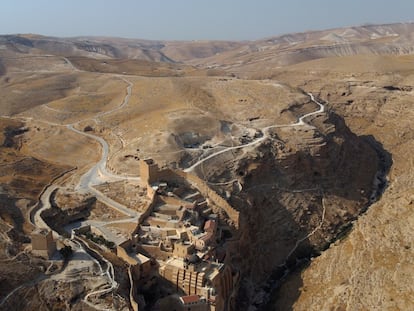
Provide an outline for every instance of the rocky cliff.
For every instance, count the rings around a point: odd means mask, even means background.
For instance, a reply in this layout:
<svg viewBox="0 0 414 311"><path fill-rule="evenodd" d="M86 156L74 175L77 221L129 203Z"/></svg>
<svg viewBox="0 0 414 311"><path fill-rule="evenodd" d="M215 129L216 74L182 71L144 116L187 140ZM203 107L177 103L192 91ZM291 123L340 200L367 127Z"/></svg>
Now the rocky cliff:
<svg viewBox="0 0 414 311"><path fill-rule="evenodd" d="M273 130L271 136L255 149L233 154L232 167L222 167L221 171L215 167L208 178L210 181L219 180L224 176L237 179L238 183L216 186L217 191L227 197L232 206L240 211L240 227L229 247L230 257L229 262L241 272L241 279L239 293L236 305L240 308L247 308L248 304L261 305L267 299L263 289L270 290L289 269L296 266L300 260L319 254L347 228L351 222L364 212L371 201L374 189L374 180L377 172L383 164L368 137L358 136L351 132L341 117L331 112L308 117L304 126L279 128Z"/></svg>
<svg viewBox="0 0 414 311"><path fill-rule="evenodd" d="M370 74L366 73L354 73L351 79L343 72L330 73L327 80L312 81L312 88L320 90L322 98L330 97L331 106L345 117L350 127L361 135L373 135L390 153L393 163L388 175L388 186L380 200L371 206L365 214L357 220L349 235L344 239L334 244L319 257L315 259L307 269L294 274L276 295L274 301L269 310L412 310L414 290L414 261L412 229L414 225L413 211L414 197L412 177L414 172L413 160L414 140L412 124L413 112L412 107L413 93L404 86L412 85L414 79L411 70L406 66L405 71ZM401 59L391 59L395 63Z"/></svg>
<svg viewBox="0 0 414 311"><path fill-rule="evenodd" d="M48 209L42 212L42 218L56 231L62 234L65 234L63 227L69 223L82 219L87 218L96 202L96 198L92 196L88 195L73 193L65 191L66 190L62 188L54 191L51 196L51 208Z"/></svg>

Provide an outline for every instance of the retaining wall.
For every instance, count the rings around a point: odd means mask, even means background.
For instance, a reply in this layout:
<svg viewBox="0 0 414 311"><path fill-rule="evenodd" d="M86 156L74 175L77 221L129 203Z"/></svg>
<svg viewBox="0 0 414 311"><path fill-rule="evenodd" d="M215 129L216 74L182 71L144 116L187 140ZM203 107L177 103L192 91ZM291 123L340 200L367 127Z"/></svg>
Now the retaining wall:
<svg viewBox="0 0 414 311"><path fill-rule="evenodd" d="M228 217L233 221L235 227L238 228L239 226L239 212L232 207L229 203L208 186L206 182L197 176L193 174L178 170L174 172L184 178L198 189L202 195L210 200L216 205L227 213Z"/></svg>

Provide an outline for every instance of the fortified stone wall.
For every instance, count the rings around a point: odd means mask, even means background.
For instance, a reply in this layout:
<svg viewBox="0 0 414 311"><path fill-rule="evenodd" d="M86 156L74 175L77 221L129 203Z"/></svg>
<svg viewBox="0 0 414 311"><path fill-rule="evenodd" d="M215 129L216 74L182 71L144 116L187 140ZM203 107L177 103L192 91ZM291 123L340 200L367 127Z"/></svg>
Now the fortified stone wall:
<svg viewBox="0 0 414 311"><path fill-rule="evenodd" d="M145 184L151 184L158 181L167 181L174 182L172 181L178 182L182 181L182 177L170 169L166 168L167 169L160 169L158 165L151 159L145 160L140 160L140 174L141 178Z"/></svg>
<svg viewBox="0 0 414 311"><path fill-rule="evenodd" d="M132 233L135 234L136 234L139 228L139 224L140 226L144 220L153 212L154 208L158 202L159 199L157 194L154 192L152 197L151 202L139 217L138 222L138 224L136 230Z"/></svg>
<svg viewBox="0 0 414 311"><path fill-rule="evenodd" d="M197 188L203 196L207 198L220 208L225 211L233 223L235 228L239 228L239 212L233 208L230 204L207 185L205 181L204 181L196 175L179 170L162 169L160 170L157 164L150 159L140 161L140 171L142 180L147 184L147 186L156 181L174 181L179 182L185 180ZM139 224L147 217L150 215L155 205L156 197L155 193L152 202L147 209L140 217Z"/></svg>
<svg viewBox="0 0 414 311"><path fill-rule="evenodd" d="M137 302L135 301L134 297L136 297L136 293L137 287L135 286L131 286L129 295L129 299L131 304L132 309L135 311L139 311L139 306ZM131 273L132 267L129 267L128 270L128 274L130 281L131 284L135 284L132 272Z"/></svg>
<svg viewBox="0 0 414 311"><path fill-rule="evenodd" d="M233 208L230 204L206 184L207 183L197 176L190 173L185 173L187 172L177 170L175 173L181 176L196 187L201 193L205 197L209 199L216 205L225 211L230 219L232 220L235 227L238 228L239 226L239 218L240 216L238 211Z"/></svg>

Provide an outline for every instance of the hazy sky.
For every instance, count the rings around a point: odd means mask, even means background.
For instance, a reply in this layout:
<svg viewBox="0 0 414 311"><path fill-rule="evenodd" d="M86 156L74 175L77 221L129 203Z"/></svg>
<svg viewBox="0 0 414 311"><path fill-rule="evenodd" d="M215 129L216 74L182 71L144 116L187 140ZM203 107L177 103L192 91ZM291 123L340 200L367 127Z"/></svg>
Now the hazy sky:
<svg viewBox="0 0 414 311"><path fill-rule="evenodd" d="M0 34L33 33L58 36L98 35L150 39L173 39L177 40L208 39L230 40L257 39L285 33L373 23L386 23L412 20L414 12L414 0L250 0L85 0L0 0Z"/></svg>

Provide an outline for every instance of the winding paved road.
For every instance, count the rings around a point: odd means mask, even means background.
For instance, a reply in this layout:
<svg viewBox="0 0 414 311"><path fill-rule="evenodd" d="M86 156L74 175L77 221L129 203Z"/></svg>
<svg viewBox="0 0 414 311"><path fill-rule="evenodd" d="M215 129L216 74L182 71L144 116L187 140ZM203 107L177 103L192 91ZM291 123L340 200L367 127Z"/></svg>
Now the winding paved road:
<svg viewBox="0 0 414 311"><path fill-rule="evenodd" d="M102 193L92 187L109 181L130 180L140 180L140 177L131 177L116 175L111 173L105 168L108 160L109 147L107 142L102 138L79 130L74 127L80 122L65 125L68 129L76 133L93 139L99 142L102 147L102 155L100 160L87 172L81 176L79 183L76 188L77 191L90 191L101 201L106 204L129 216L132 221L138 219L139 213L126 207L123 205L107 197ZM85 303L94 308L101 310L108 310L99 307L89 301L90 297L94 295L101 295L113 291L118 285L114 277L114 269L111 263L98 253L92 250L85 244L73 239L71 241L79 251L84 252L90 256L91 260L98 264L100 271L107 276L110 287L90 292L84 298ZM56 239L60 235L51 229L41 216L42 212L51 207L50 198L53 192L59 188L59 184L53 183L47 187L41 196L39 202L40 208L34 214L30 220L35 227L52 230ZM100 113L94 117L95 121L100 117L107 115L123 108L128 104L131 94L133 84L129 80L123 79L128 84L127 89L127 93L121 105L109 111ZM5 303L8 299L21 288L28 285L24 284L10 292L0 303L0 306ZM88 253L92 252L103 261L106 263L107 270L104 273L100 262ZM40 279L33 280L34 284L46 278L46 275ZM49 122L45 122L55 126L61 126L56 124ZM70 64L70 60L64 59Z"/></svg>
<svg viewBox="0 0 414 311"><path fill-rule="evenodd" d="M299 118L297 122L292 124L278 125L274 125L266 127L262 129L263 136L249 143L242 145L232 147L228 147L222 150L216 152L198 161L188 168L184 169L185 172L190 172L194 170L198 166L204 162L221 154L227 152L231 150L235 150L244 148L255 145L263 141L269 137L269 130L273 128L292 127L303 126L308 124L303 120L311 116L324 112L325 108L320 102L316 101L312 93L307 93L309 96L312 102L316 103L319 107L318 110L304 115Z"/></svg>
<svg viewBox="0 0 414 311"><path fill-rule="evenodd" d="M102 150L101 159L81 177L75 191L88 191L93 193L99 200L125 214L133 219L137 219L139 213L130 209L119 203L107 197L102 193L93 187L109 181L130 180L136 181L141 179L138 177L131 177L116 175L108 171L106 167L108 159L109 149L108 143L101 137L81 131L75 128L80 122L64 125L70 130L78 134L95 140L100 143ZM72 242L76 244L80 251L84 252L90 255L93 261L98 263L100 271L107 276L110 286L106 288L90 292L84 298L85 303L96 308L94 304L89 301L91 296L103 294L113 291L118 285L114 278L114 270L112 264L80 241L72 239ZM269 137L269 130L273 128L302 126L306 124L304 120L305 118L324 112L324 106L316 100L312 94L308 93L310 99L320 107L317 111L306 114L300 117L296 123L284 125L275 125L262 128L263 136L249 143L240 146L228 147L212 154L198 161L190 167L184 170L187 172L191 171L202 163L227 151L244 148L258 144ZM42 195L39 202L41 207L33 216L33 224L38 228L50 228L42 218L41 213L50 207L50 198L52 194L59 186L57 183L49 185ZM127 84L127 93L121 105L111 110L97 114L93 119L99 124L98 118L111 114L125 107L128 103L131 96L132 88L133 84L129 81L122 78ZM89 252L95 253L106 265L105 272L101 265ZM63 59L71 66L73 70L77 70L67 58ZM1 303L18 290L18 287L8 295ZM321 223L323 223L323 216ZM314 230L317 231L319 227Z"/></svg>
<svg viewBox="0 0 414 311"><path fill-rule="evenodd" d="M73 127L73 124L67 125L68 129L73 131L78 134L91 138L97 141L101 144L102 148L102 155L100 161L95 164L90 170L81 177L79 183L74 190L81 191L90 190L92 186L96 186L109 181L114 181L125 180L138 181L141 179L138 177L131 177L113 174L106 169L107 161L108 161L109 147L108 143L102 138L79 130Z"/></svg>
<svg viewBox="0 0 414 311"><path fill-rule="evenodd" d="M107 142L102 138L98 136L78 130L73 126L79 123L65 125L68 129L76 133L93 139L97 141L101 144L102 148L102 155L100 161L93 166L90 170L81 177L80 181L75 190L90 190L92 186L98 185L108 181L129 180L133 180L138 181L141 179L138 177L131 177L113 174L106 169L108 158L109 150L109 146ZM133 85L129 80L123 79L128 85L127 88L127 94L124 99L121 105L109 111L104 112L100 113L93 118L96 120L101 117L115 112L123 108L128 105L132 90Z"/></svg>
<svg viewBox="0 0 414 311"><path fill-rule="evenodd" d="M79 183L76 187L75 190L83 192L90 191L101 201L106 204L131 217L138 217L139 213L107 197L102 193L94 188L92 187L109 181L130 180L136 181L141 179L138 177L127 177L113 174L106 169L109 151L109 144L102 138L92 134L83 132L75 128L74 125L78 124L79 122L71 124L67 124L66 127L70 130L76 133L93 139L99 142L102 147L102 155L100 160L87 172L81 176ZM34 214L33 223L37 228L46 228L51 229L44 221L41 216L41 213L45 210L50 208L50 196L59 186L56 184L52 184L45 190L40 199L41 208ZM114 112L123 108L128 104L131 94L133 85L130 81L123 79L128 85L127 88L127 93L121 105L109 111L103 112L94 117L95 119Z"/></svg>

